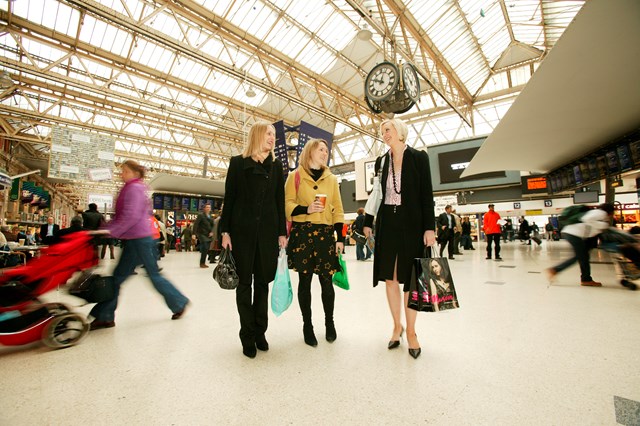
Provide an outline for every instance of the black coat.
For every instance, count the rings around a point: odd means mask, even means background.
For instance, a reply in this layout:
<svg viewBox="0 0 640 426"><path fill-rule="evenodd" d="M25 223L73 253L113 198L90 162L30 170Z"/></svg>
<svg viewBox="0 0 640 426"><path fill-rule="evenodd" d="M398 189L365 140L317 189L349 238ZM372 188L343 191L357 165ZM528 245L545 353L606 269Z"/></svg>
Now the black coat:
<svg viewBox="0 0 640 426"><path fill-rule="evenodd" d="M445 211L438 216L437 223L437 234L438 242L442 243L448 240L453 234L453 228L449 228L449 220L448 215ZM452 214L451 220L452 218L452 224L455 228L455 219ZM444 225L445 229L441 229Z"/></svg>
<svg viewBox="0 0 640 426"><path fill-rule="evenodd" d="M435 230L435 219L433 194L429 160L427 152L408 147L404 150L401 179L402 185L401 189L402 205L407 208L402 209L403 215L402 219L403 229L402 234L397 236L405 245L404 256L398 259L398 263L403 262L410 265L403 269L407 271L407 276L397 278L401 282L409 283L413 259L423 257L424 251L423 235L426 230ZM383 207L386 190L386 182L389 172L390 156L388 152L385 156L385 161L380 179L383 196L383 201L375 219L376 239L375 243L373 273L373 287L385 279L379 276L380 266L378 259L379 250L384 250L384 242L379 228L384 225ZM373 216L367 214L365 220L365 226L371 227L373 222ZM375 171L379 170L382 156L376 160Z"/></svg>
<svg viewBox="0 0 640 426"><path fill-rule="evenodd" d="M87 230L98 230L105 222L104 218L102 214L95 210L88 210L82 213L83 224L83 228Z"/></svg>
<svg viewBox="0 0 640 426"><path fill-rule="evenodd" d="M225 184L224 206L219 226L221 231L230 233L233 255L241 282L252 282L252 273L257 272L256 279L261 279L268 283L274 280L277 265L277 260L279 252L278 237L286 235L286 225L284 203L284 181L282 164L278 159L272 160L270 156L265 160L264 164L268 171L249 157L235 156L231 158ZM256 249L260 256L256 259ZM254 266L254 259L259 263Z"/></svg>
<svg viewBox="0 0 640 426"><path fill-rule="evenodd" d="M55 241L54 237L60 230L60 229L59 225L55 224L53 224L53 237L47 237L48 225L49 227L48 223L46 224L41 225L40 232L40 237L44 245L45 244L50 244Z"/></svg>
<svg viewBox="0 0 640 426"><path fill-rule="evenodd" d="M210 215L207 217L202 211L198 216L194 223L193 227L193 231L196 235L199 241L206 243L210 243L213 238L210 234L212 233L214 224L214 218Z"/></svg>

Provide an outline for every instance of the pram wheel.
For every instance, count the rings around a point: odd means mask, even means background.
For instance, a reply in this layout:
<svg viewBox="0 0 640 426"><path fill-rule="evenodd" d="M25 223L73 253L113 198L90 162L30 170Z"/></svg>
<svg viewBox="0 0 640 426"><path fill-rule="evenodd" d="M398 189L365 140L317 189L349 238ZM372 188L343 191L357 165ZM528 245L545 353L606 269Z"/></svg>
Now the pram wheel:
<svg viewBox="0 0 640 426"><path fill-rule="evenodd" d="M631 290L635 290L637 289L637 285L634 283L624 279L620 281L621 285L630 289Z"/></svg>
<svg viewBox="0 0 640 426"><path fill-rule="evenodd" d="M65 313L54 317L43 331L43 340L46 345L54 349L63 348L75 345L81 341L87 335L90 326L80 315L73 313Z"/></svg>

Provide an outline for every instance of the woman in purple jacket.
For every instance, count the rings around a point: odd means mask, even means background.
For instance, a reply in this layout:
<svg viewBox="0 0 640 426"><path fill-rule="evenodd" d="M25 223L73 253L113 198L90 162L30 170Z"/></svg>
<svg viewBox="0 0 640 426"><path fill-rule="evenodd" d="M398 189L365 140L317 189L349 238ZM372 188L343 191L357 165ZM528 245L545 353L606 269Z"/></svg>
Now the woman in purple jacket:
<svg viewBox="0 0 640 426"><path fill-rule="evenodd" d="M116 326L114 320L120 286L133 272L137 265L143 264L154 287L164 298L167 305L173 313L172 319L177 320L182 316L189 301L175 286L160 274L157 263L150 219L152 210L148 196L146 195L147 187L143 182L144 174L144 168L132 160L126 160L122 166L121 177L125 184L117 197L115 217L107 226L106 230L114 237L122 240L123 246L121 255L113 274L115 293L114 299L96 304L89 314L96 319L91 323L91 329L108 328Z"/></svg>

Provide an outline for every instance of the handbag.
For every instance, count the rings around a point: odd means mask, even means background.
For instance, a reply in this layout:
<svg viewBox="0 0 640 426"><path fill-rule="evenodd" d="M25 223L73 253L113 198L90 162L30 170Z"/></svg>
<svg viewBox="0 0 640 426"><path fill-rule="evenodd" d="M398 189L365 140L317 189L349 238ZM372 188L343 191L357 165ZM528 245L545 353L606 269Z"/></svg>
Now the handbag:
<svg viewBox="0 0 640 426"><path fill-rule="evenodd" d="M458 300L449 265L447 258L431 256L429 252L432 248L425 248L425 253L423 258L415 258L410 285L408 307L415 310L425 312L437 312L452 309L459 308Z"/></svg>
<svg viewBox="0 0 640 426"><path fill-rule="evenodd" d="M224 248L221 253L218 264L213 272L213 278L222 289L233 290L237 288L239 281L234 260L230 250L228 248Z"/></svg>
<svg viewBox="0 0 640 426"><path fill-rule="evenodd" d="M350 286L349 285L348 275L347 273L346 262L343 260L342 253L340 253L338 259L341 270L334 273L332 279L333 284L345 290L349 290Z"/></svg>
<svg viewBox="0 0 640 426"><path fill-rule="evenodd" d="M373 178L373 188L366 203L365 208L365 213L373 216L377 215L379 209L382 202L383 195L382 188L380 180L385 161L385 156L383 156L377 173Z"/></svg>
<svg viewBox="0 0 640 426"><path fill-rule="evenodd" d="M364 234L362 234L356 230L352 230L352 238L359 244L365 244L367 241L367 239Z"/></svg>
<svg viewBox="0 0 640 426"><path fill-rule="evenodd" d="M292 302L293 298L293 294L291 282L288 265L288 260L285 249L281 247L278 261L277 268L271 295L271 306L272 310L276 316L279 316L288 309Z"/></svg>
<svg viewBox="0 0 640 426"><path fill-rule="evenodd" d="M71 284L69 288L69 293L74 296L84 299L89 303L98 303L110 300L115 297L115 290L112 276L102 276L85 271L75 280Z"/></svg>

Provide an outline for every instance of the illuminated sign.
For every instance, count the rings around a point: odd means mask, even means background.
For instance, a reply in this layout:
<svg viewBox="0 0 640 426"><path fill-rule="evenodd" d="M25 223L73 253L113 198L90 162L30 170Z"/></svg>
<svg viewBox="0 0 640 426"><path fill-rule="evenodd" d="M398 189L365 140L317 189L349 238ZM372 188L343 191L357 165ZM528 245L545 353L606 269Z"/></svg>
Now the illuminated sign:
<svg viewBox="0 0 640 426"><path fill-rule="evenodd" d="M548 193L547 184L547 180L546 176L537 175L535 176L523 176L521 179L522 193L523 195L530 194Z"/></svg>

